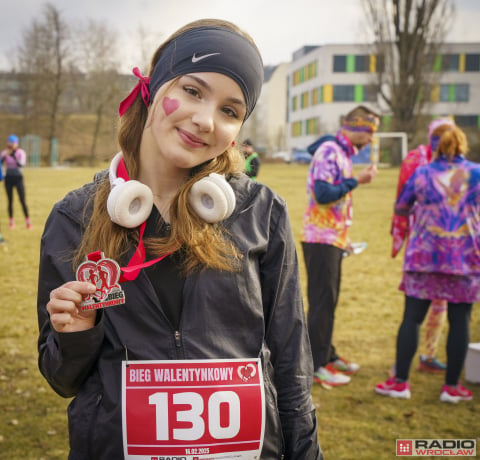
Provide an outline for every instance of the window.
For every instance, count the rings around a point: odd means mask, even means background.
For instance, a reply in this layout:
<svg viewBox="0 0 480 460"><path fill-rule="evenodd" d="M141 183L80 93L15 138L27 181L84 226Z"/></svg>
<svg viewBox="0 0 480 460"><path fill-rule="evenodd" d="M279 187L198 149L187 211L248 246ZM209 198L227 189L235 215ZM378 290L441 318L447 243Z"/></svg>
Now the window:
<svg viewBox="0 0 480 460"><path fill-rule="evenodd" d="M383 55L375 56L377 55L333 55L333 72L346 72L350 73L357 72L384 72L384 59Z"/></svg>
<svg viewBox="0 0 480 460"><path fill-rule="evenodd" d="M468 102L469 100L469 85L467 84L458 84L460 85L455 85L455 93L454 97L456 102Z"/></svg>
<svg viewBox="0 0 480 460"><path fill-rule="evenodd" d="M315 88L312 90L311 97L312 105L316 105L322 102L322 93L321 88Z"/></svg>
<svg viewBox="0 0 480 460"><path fill-rule="evenodd" d="M442 57L442 63L441 61L443 71L458 71L459 69L459 55L457 54L444 54Z"/></svg>
<svg viewBox="0 0 480 460"><path fill-rule="evenodd" d="M308 80L317 77L317 63L318 62L314 61L310 63L293 72L293 85L295 86Z"/></svg>
<svg viewBox="0 0 480 460"><path fill-rule="evenodd" d="M478 127L479 125L479 116L477 115L459 115L455 116L455 123L460 127Z"/></svg>
<svg viewBox="0 0 480 460"><path fill-rule="evenodd" d="M307 92L305 92L301 94L301 109L309 107L309 93Z"/></svg>
<svg viewBox="0 0 480 460"><path fill-rule="evenodd" d="M355 71L358 72L369 72L370 62L370 56L368 55L356 55L355 58Z"/></svg>
<svg viewBox="0 0 480 460"><path fill-rule="evenodd" d="M345 55L336 55L332 58L334 58L333 67L333 72L346 72L347 62L347 56Z"/></svg>
<svg viewBox="0 0 480 460"><path fill-rule="evenodd" d="M334 85L333 90L333 101L339 102L342 101L354 101L355 99L355 86L353 85Z"/></svg>
<svg viewBox="0 0 480 460"><path fill-rule="evenodd" d="M466 54L465 65L465 71L474 71L478 72L480 69L480 54Z"/></svg>
<svg viewBox="0 0 480 460"><path fill-rule="evenodd" d="M291 109L292 111L296 111L297 110L298 98L297 96L293 96L292 99L291 105Z"/></svg>
<svg viewBox="0 0 480 460"><path fill-rule="evenodd" d="M302 122L300 121L296 121L298 122L293 122L291 126L292 130L291 134L292 134L293 137L297 137L302 135Z"/></svg>
<svg viewBox="0 0 480 460"><path fill-rule="evenodd" d="M317 126L318 122L318 118L312 118L306 120L306 134L308 135L312 134L316 134L318 133Z"/></svg>
<svg viewBox="0 0 480 460"><path fill-rule="evenodd" d="M440 84L439 99L440 102L468 102L469 98L469 84L445 84L441 85Z"/></svg>
<svg viewBox="0 0 480 460"><path fill-rule="evenodd" d="M364 101L369 102L376 102L377 100L377 86L375 85L365 85L364 88Z"/></svg>
<svg viewBox="0 0 480 460"><path fill-rule="evenodd" d="M293 73L293 86L295 86L299 84L300 82L300 74L298 70Z"/></svg>
<svg viewBox="0 0 480 460"><path fill-rule="evenodd" d="M451 85L440 85L439 101L442 102L449 102L449 86Z"/></svg>
<svg viewBox="0 0 480 460"><path fill-rule="evenodd" d="M307 70L307 79L311 79L316 77L317 75L317 61L315 61L310 63L306 66Z"/></svg>

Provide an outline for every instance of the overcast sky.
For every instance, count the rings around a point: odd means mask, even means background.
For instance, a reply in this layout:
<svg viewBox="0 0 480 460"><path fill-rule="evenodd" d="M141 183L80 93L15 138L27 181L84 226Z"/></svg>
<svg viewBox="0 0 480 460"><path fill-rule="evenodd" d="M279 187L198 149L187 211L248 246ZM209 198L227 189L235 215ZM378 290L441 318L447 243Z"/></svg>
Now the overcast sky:
<svg viewBox="0 0 480 460"><path fill-rule="evenodd" d="M259 47L266 65L290 61L292 52L305 45L320 45L324 44L366 42L368 39L360 0L149 0L49 0L60 12L67 23L72 25L88 19L103 21L117 33L118 41L122 46L123 72L137 65L140 54L134 49L138 43L139 27L146 31L152 43L152 50L175 30L191 20L208 17L227 19L234 22L252 35ZM3 0L0 15L0 70L9 70L12 66L11 58L22 39L22 34L32 23L35 18L41 19L46 1L40 0ZM453 41L480 42L480 0L454 0L457 12L455 24L446 40Z"/></svg>

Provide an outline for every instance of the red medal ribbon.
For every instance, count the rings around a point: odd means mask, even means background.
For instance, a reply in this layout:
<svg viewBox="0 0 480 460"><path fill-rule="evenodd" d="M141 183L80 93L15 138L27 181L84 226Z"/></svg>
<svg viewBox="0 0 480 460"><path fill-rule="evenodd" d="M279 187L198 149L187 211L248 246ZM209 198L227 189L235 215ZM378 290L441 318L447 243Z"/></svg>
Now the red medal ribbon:
<svg viewBox="0 0 480 460"><path fill-rule="evenodd" d="M146 222L143 222L139 229L139 240L138 247L128 263L126 267L122 267L119 282L132 281L136 279L141 269L148 267L160 261L172 253L171 252L161 257L145 262L145 249L143 240L143 236L146 226ZM126 181L130 180L127 172L124 160L122 157L117 170L117 177L121 178ZM101 259L103 254L100 250L92 253L88 254L87 259L96 262Z"/></svg>

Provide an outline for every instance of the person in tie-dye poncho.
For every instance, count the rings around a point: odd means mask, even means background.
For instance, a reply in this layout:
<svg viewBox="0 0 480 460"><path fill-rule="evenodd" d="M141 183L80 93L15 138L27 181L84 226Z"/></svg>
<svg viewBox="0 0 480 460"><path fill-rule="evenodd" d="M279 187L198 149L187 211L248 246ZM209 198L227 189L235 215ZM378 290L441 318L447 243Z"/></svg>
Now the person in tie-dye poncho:
<svg viewBox="0 0 480 460"><path fill-rule="evenodd" d="M424 345L424 352L420 355L419 360L418 370L433 373L442 373L446 370L446 365L436 359L437 349L446 318L447 310L447 302L442 299L433 299L428 312L425 326ZM428 131L428 145L421 144L414 149L410 151L402 162L397 187L397 193L396 198L398 198L408 180L417 168L431 162L432 158L432 152L437 146L432 146L431 139L433 131L437 128L443 125L451 126L455 124L451 118L439 118L434 120L429 124ZM408 217L393 214L391 230L392 240L392 249L391 253L392 257L396 257L408 236L409 221ZM393 367L391 374L395 375L395 370Z"/></svg>
<svg viewBox="0 0 480 460"><path fill-rule="evenodd" d="M447 340L447 367L444 384L440 396L441 401L455 403L472 399L472 393L463 387L459 382L469 344L469 325L473 302L480 302L480 165L466 160L463 155L469 150L466 137L462 130L455 126L440 126L432 132L432 142L438 145L431 163L417 168L403 189L395 205L395 214L402 216L414 215L405 252L403 275L400 288L405 294L405 307L404 316L397 336L396 375L376 386L376 393L397 398L410 398L410 387L408 381L410 365L418 346L418 331L427 313L431 300L438 298L447 300L449 328Z"/></svg>

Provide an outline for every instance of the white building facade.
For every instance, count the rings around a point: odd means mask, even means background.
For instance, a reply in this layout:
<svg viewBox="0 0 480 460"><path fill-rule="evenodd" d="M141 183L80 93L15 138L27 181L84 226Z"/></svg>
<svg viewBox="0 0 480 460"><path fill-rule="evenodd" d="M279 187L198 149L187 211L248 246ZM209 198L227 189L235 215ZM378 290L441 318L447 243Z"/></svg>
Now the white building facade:
<svg viewBox="0 0 480 460"><path fill-rule="evenodd" d="M289 65L287 85L287 149L304 149L320 135L327 133L335 133L340 124L341 117L360 104L366 105L382 114L384 121L388 121L388 111L374 88L375 77L378 67L384 65L381 59L371 54L371 45L361 44L354 45L344 44L340 45L306 46L295 52L292 61ZM439 80L432 92L428 110L430 116L452 116L459 126L478 129L480 125L480 43L449 43L442 46L442 53L435 57L434 69L439 71Z"/></svg>

